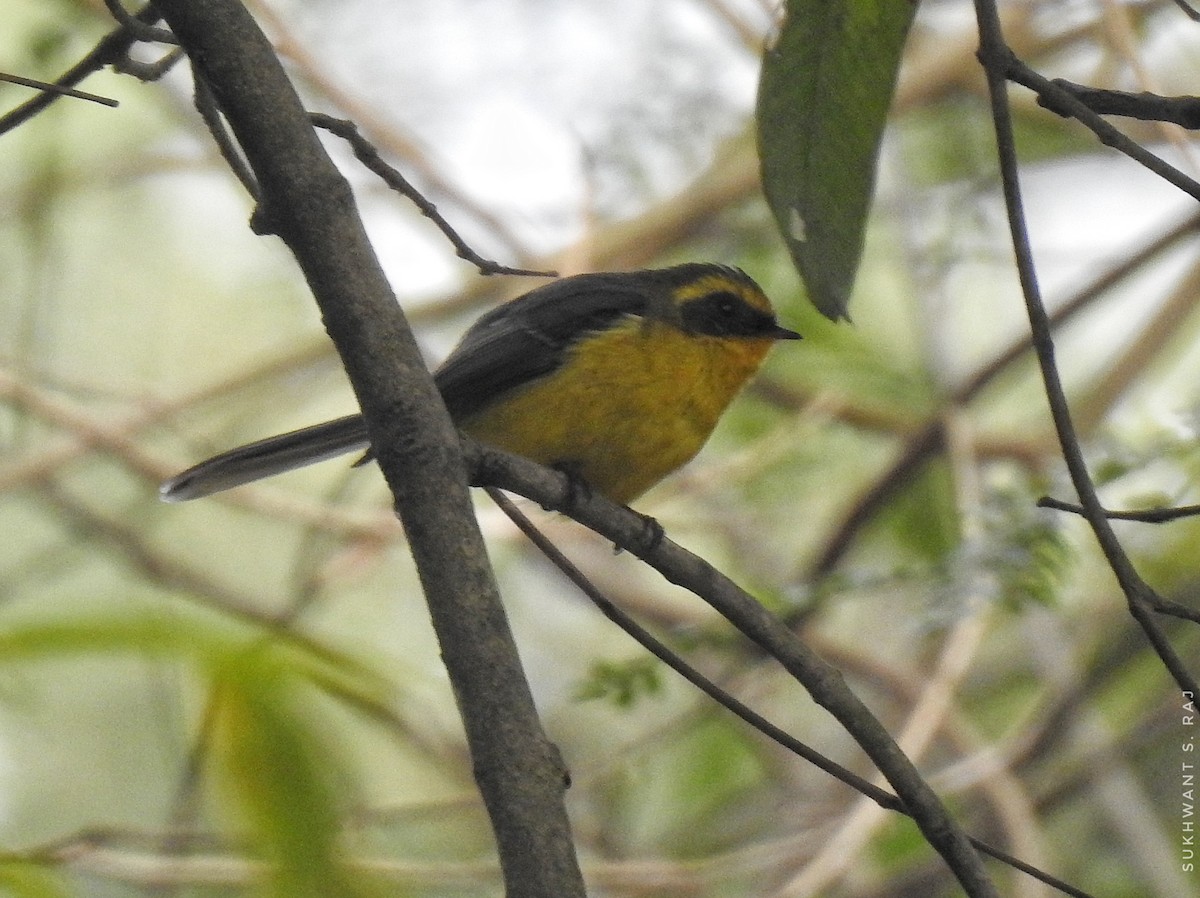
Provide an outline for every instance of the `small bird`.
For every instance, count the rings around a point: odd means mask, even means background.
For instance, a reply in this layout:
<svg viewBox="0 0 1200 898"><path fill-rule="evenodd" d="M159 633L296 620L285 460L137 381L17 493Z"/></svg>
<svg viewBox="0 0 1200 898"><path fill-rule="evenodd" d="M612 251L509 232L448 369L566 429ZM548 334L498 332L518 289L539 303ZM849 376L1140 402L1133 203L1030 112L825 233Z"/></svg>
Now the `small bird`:
<svg viewBox="0 0 1200 898"><path fill-rule="evenodd" d="M665 269L575 275L541 286L480 316L433 376L454 424L475 440L566 471L591 489L625 505L691 459L707 440L725 409L758 367L775 341L799 339L800 335L777 324L771 304L757 284L740 269L707 263L688 263ZM169 502L194 499L350 452L370 449L362 415L352 415L231 449L185 471L161 485L160 498Z"/></svg>

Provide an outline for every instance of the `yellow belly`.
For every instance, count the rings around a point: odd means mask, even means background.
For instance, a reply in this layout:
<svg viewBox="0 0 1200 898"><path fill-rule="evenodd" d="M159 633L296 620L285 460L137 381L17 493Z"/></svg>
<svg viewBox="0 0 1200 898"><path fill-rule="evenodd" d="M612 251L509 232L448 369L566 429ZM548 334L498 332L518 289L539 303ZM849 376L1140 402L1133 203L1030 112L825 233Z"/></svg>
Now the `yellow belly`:
<svg viewBox="0 0 1200 898"><path fill-rule="evenodd" d="M688 335L663 324L635 319L578 343L559 370L511 392L492 406L459 423L463 430L477 440L548 465L569 465L592 488L618 502L627 503L692 458L707 440L725 408L758 367L773 341L766 339L733 339Z"/></svg>

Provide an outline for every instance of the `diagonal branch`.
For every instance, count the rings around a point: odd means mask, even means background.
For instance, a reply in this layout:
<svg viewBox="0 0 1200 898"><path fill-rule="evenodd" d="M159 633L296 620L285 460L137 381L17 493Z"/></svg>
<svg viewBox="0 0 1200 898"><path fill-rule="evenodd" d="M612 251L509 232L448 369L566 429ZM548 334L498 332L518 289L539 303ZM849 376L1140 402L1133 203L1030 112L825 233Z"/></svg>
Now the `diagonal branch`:
<svg viewBox="0 0 1200 898"><path fill-rule="evenodd" d="M293 252L310 286L356 394L410 544L466 730L477 781L491 818L509 895L580 897L584 891L563 803L564 775L557 752L541 730L473 513L456 434L357 214L349 185L326 154L271 45L238 0L161 0L156 4L212 94L254 174L262 196L254 221L257 227L279 235Z"/></svg>
<svg viewBox="0 0 1200 898"><path fill-rule="evenodd" d="M109 33L82 59L54 82L61 88L72 88L90 75L108 65L114 65L120 62L139 38L131 28L122 25ZM0 118L0 135L12 130L37 115L64 94L44 91ZM150 25L161 18L157 10L149 4L132 18L143 24Z"/></svg>
<svg viewBox="0 0 1200 898"><path fill-rule="evenodd" d="M915 428L901 453L892 464L858 499L834 531L818 558L805 572L805 579L818 580L832 573L845 556L864 527L878 515L892 496L906 485L924 465L941 453L945 443L943 429L944 412L940 411ZM1191 214L1111 266L1058 305L1049 318L1051 328L1056 332L1125 279L1200 229L1200 214ZM982 366L949 396L943 404L945 408L960 407L972 402L991 384L1032 348L1032 338L1027 335L1017 338Z"/></svg>
<svg viewBox="0 0 1200 898"><path fill-rule="evenodd" d="M810 696L845 728L887 779L928 842L939 852L970 898L998 895L972 842L880 722L846 684L840 672L803 644L785 624L741 588L705 561L668 540L655 538L642 515L619 507L599 495L575 495L568 508L563 508L564 475L524 459L494 450L483 451L476 444L464 440L465 456L476 483L515 491L553 509L558 509L649 564L670 582L692 591L711 605L748 638L782 665L808 692Z"/></svg>
<svg viewBox="0 0 1200 898"><path fill-rule="evenodd" d="M529 540L573 583L582 591L605 616L657 658L717 703L768 738L842 782L850 786L881 809L911 816L896 796L831 760L777 726L704 676L642 626L601 592L529 519L500 489L489 486L484 488L492 499ZM970 843L980 851L1074 898L1091 898L1087 893L973 836Z"/></svg>
<svg viewBox="0 0 1200 898"><path fill-rule="evenodd" d="M1057 366L1050 320L1042 299L1025 220L1013 126L1007 95L1008 78L1040 84L1045 80L1038 76L1031 79L1005 44L995 5L987 0L976 0L975 4L980 33L980 57L987 75L1003 191L1017 266L1036 353L1051 414L1072 483L1078 495L1085 516L1127 600L1128 609L1181 689L1194 695L1198 690L1196 682L1157 624L1153 614L1161 600L1137 572L1117 538L1099 500L1085 461Z"/></svg>
<svg viewBox="0 0 1200 898"><path fill-rule="evenodd" d="M504 274L518 276L556 277L556 272L507 267L479 255L454 229L438 210L434 203L422 195L398 170L387 164L372 143L363 136L353 122L320 113L311 113L310 118L314 125L344 139L351 147L356 157L364 166L382 179L388 187L409 199L425 217L431 220L454 247L458 257L476 266L482 275Z"/></svg>

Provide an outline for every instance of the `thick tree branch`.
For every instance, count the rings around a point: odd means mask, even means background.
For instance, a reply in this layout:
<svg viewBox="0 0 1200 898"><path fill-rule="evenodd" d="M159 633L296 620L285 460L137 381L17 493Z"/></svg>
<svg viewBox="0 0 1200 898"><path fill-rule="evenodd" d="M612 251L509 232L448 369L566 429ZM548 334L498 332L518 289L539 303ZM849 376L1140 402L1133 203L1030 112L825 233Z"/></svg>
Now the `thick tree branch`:
<svg viewBox="0 0 1200 898"><path fill-rule="evenodd" d="M715 702L776 743L856 790L883 809L908 815L908 811L896 796L831 760L775 725L698 671L603 594L529 519L501 490L489 485L486 490L491 498L533 544L611 621L660 661L679 674ZM969 836L972 845L982 852L1074 898L1091 898L1087 893L973 836Z"/></svg>
<svg viewBox="0 0 1200 898"><path fill-rule="evenodd" d="M156 4L211 92L256 177L262 196L254 224L280 236L294 253L320 307L324 323L345 364L414 555L444 659L462 712L476 775L495 830L509 896L565 896L584 894L562 800L564 776L557 753L541 731L473 514L456 434L365 234L349 186L324 151L269 42L238 0L161 0Z"/></svg>
<svg viewBox="0 0 1200 898"><path fill-rule="evenodd" d="M464 442L473 483L511 490L564 513L648 563L668 581L688 589L714 607L744 635L782 665L807 691L809 695L841 724L891 784L905 809L921 830L926 840L939 852L970 898L998 895L970 839L876 717L848 687L839 671L802 643L781 620L710 564L674 543L648 532L645 518L598 495L573 495L567 508L562 501L567 491L564 475L516 456Z"/></svg>

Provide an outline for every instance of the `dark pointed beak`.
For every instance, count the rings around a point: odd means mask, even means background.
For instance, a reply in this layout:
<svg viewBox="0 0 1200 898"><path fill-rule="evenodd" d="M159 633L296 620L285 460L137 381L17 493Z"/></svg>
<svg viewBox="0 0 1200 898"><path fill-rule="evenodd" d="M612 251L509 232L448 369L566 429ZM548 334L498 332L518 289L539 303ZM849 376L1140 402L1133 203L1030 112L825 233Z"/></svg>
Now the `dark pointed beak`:
<svg viewBox="0 0 1200 898"><path fill-rule="evenodd" d="M772 329L768 332L767 336L773 339L780 340L798 340L803 339L801 335L796 332L778 325L774 325Z"/></svg>

